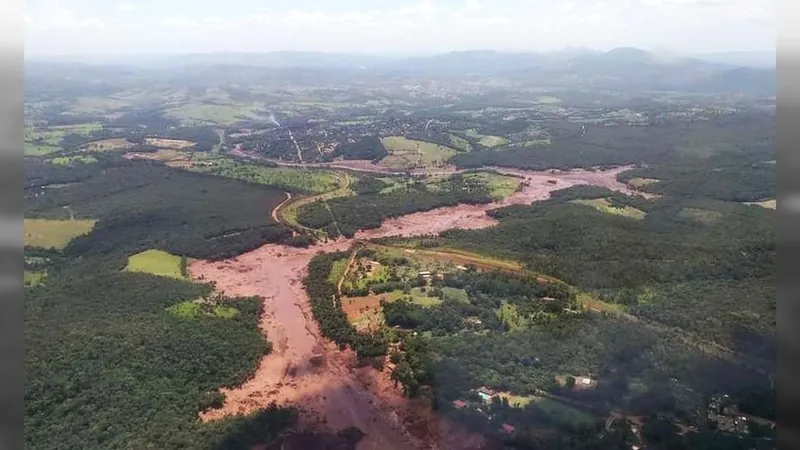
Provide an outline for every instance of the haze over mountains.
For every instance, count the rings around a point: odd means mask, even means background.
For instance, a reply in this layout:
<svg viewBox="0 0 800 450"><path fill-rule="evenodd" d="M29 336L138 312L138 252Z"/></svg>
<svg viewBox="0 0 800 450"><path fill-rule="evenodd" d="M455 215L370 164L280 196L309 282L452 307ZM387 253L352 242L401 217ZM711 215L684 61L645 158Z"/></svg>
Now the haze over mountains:
<svg viewBox="0 0 800 450"><path fill-rule="evenodd" d="M229 78L232 67L237 67L237 77L284 76L308 78L324 74L330 82L341 76L370 78L381 77L399 78L432 77L456 78L475 77L501 77L512 82L541 84L552 87L577 87L602 89L655 90L678 90L704 93L727 92L772 96L775 90L774 55L742 52L688 57L661 54L630 47L622 47L605 52L577 49L546 53L508 53L492 51L461 51L427 56L397 57L309 52L219 53L92 59L66 58L27 61L28 76L45 76L57 65L60 74L76 71L75 76L91 76L110 70L120 76L128 72L132 66L137 66L137 77L147 73L161 77L185 76L190 77L223 75Z"/></svg>

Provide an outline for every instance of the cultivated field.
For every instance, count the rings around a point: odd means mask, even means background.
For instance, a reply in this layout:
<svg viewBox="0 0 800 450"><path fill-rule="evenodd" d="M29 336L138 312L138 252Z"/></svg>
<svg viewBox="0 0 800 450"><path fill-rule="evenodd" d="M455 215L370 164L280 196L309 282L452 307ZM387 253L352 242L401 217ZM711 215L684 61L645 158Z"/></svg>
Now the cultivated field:
<svg viewBox="0 0 800 450"><path fill-rule="evenodd" d="M130 256L127 265L124 270L131 272L140 272L179 279L185 279L182 266L182 258L160 250L152 249Z"/></svg>
<svg viewBox="0 0 800 450"><path fill-rule="evenodd" d="M382 139L382 143L390 155L382 159L380 164L386 167L400 169L410 168L422 166L426 167L443 165L446 161L457 153L454 149L440 145L427 142L409 139L401 136L390 136Z"/></svg>
<svg viewBox="0 0 800 450"><path fill-rule="evenodd" d="M24 246L28 247L43 248L47 248L59 250L64 248L73 239L79 236L89 233L93 228L96 222L95 220L61 220L39 219L24 219Z"/></svg>

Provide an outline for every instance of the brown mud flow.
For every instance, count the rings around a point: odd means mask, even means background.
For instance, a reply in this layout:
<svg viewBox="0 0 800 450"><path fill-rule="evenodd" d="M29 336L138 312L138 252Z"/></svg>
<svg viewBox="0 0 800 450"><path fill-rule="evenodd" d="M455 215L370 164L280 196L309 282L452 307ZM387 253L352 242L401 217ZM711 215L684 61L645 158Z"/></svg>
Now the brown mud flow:
<svg viewBox="0 0 800 450"><path fill-rule="evenodd" d="M626 193L633 193L628 186L616 180L616 175L629 167L604 171L538 172L504 169L495 170L524 178L527 182L523 189L501 202L483 205L462 205L413 214L385 221L380 228L358 232L354 239L341 239L318 244L307 249L270 244L232 259L215 262L197 260L188 267L192 276L215 282L217 289L230 296L259 296L265 301L259 328L273 344L273 352L262 359L252 378L242 385L231 389L222 389L226 399L222 408L203 412L200 417L203 421L214 420L229 415L252 413L273 403L296 406L300 411L300 428L338 432L355 426L365 434L356 447L363 449L453 448L483 448L483 440L436 416L418 401L405 399L389 379L387 374L368 367L358 369L355 355L349 350L342 351L322 336L312 315L309 301L301 282L311 258L317 253L346 250L357 240L397 235L436 234L451 228L485 228L498 223L485 214L491 209L512 204L524 204L547 198L552 191L580 184L603 186Z"/></svg>

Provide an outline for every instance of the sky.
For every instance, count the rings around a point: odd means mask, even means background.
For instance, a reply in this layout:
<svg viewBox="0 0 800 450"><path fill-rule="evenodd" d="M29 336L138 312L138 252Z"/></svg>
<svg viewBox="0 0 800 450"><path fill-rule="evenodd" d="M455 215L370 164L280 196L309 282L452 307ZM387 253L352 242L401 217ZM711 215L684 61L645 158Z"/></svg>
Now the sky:
<svg viewBox="0 0 800 450"><path fill-rule="evenodd" d="M429 54L460 50L549 51L572 47L582 47L603 50L624 46L689 54L737 51L774 51L776 35L775 0L321 0L269 1L265 0L28 0L25 15L25 51L28 56L157 54L183 53L305 51L387 54Z"/></svg>

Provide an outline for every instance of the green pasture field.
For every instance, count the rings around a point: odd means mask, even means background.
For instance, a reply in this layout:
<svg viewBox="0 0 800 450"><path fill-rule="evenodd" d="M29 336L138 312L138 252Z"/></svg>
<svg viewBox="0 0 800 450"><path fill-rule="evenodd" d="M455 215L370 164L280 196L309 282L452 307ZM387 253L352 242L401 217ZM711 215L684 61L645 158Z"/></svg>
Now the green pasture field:
<svg viewBox="0 0 800 450"><path fill-rule="evenodd" d="M182 271L181 257L159 250L151 249L140 253L133 255L128 258L128 263L124 270L130 272L140 272L183 280L187 278Z"/></svg>
<svg viewBox="0 0 800 450"><path fill-rule="evenodd" d="M501 146L508 144L509 139L501 136L487 135L480 134L480 133L473 129L469 129L465 131L466 136L479 140L478 141L480 145L491 148Z"/></svg>
<svg viewBox="0 0 800 450"><path fill-rule="evenodd" d="M79 236L89 233L94 227L96 220L61 220L39 219L26 219L24 221L24 246L29 247L62 250L73 239Z"/></svg>
<svg viewBox="0 0 800 450"><path fill-rule="evenodd" d="M189 170L260 184L272 186L296 192L318 194L334 190L340 185L336 176L332 173L320 170L301 169L284 167L268 167L240 162L229 158L220 158L209 161L209 165L196 165Z"/></svg>
<svg viewBox="0 0 800 450"><path fill-rule="evenodd" d="M427 142L409 139L401 136L391 136L381 139L384 146L390 154L381 160L380 164L392 168L410 168L418 166L431 166L442 165L449 159L457 153L454 149L440 145Z"/></svg>
<svg viewBox="0 0 800 450"><path fill-rule="evenodd" d="M580 199L572 200L569 202L593 207L599 211L610 214L618 215L639 220L645 219L646 213L638 209L628 206L621 208L613 207L607 198L601 198L599 199Z"/></svg>
<svg viewBox="0 0 800 450"><path fill-rule="evenodd" d="M180 318L191 319L206 316L230 319L235 317L239 314L239 310L233 307L222 305L210 305L195 301L185 301L171 306L167 308L168 312Z"/></svg>
<svg viewBox="0 0 800 450"><path fill-rule="evenodd" d="M513 194L519 187L521 182L518 178L487 172L477 172L475 173L469 173L464 175L465 178L478 181L487 186L489 189L493 198L497 200L503 199Z"/></svg>

